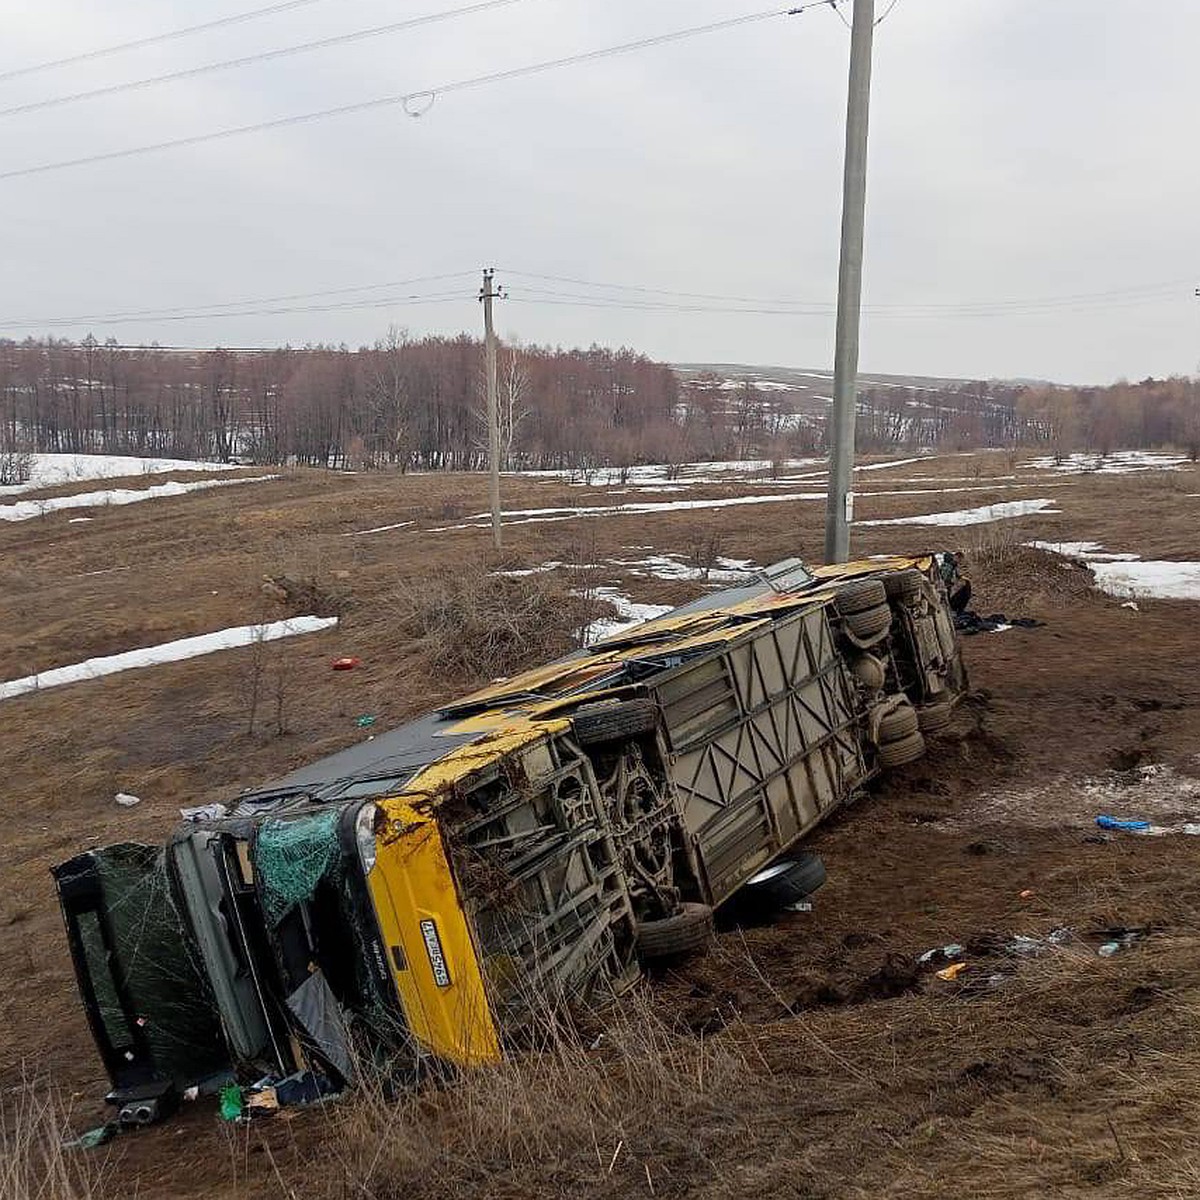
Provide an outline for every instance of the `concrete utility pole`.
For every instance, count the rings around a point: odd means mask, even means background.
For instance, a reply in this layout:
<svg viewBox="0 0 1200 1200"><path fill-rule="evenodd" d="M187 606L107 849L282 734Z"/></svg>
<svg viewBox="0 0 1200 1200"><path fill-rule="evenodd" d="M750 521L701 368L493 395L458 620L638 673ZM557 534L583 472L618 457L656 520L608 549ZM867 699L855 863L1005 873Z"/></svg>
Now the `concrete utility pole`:
<svg viewBox="0 0 1200 1200"><path fill-rule="evenodd" d="M873 0L854 0L849 79L834 379L834 402L831 414L830 462L825 549L825 561L831 563L846 561L849 555L849 528L853 518L853 475L866 181L870 85L875 6Z"/></svg>
<svg viewBox="0 0 1200 1200"><path fill-rule="evenodd" d="M493 287L494 269L486 268L483 272L483 283L480 293L480 299L483 304L485 335L485 371L486 377L491 519L494 548L499 551L502 545L499 467L500 449L497 385L497 359L492 310L492 300L503 295Z"/></svg>

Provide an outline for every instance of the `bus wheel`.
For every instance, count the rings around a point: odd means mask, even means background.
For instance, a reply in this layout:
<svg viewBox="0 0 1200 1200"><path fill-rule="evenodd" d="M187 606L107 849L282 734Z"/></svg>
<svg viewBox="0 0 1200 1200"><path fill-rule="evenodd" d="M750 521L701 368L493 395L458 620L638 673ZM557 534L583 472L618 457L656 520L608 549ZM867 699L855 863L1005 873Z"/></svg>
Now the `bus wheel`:
<svg viewBox="0 0 1200 1200"><path fill-rule="evenodd" d="M647 961L680 957L698 952L706 947L714 935L713 911L709 906L698 903L684 903L676 913L666 918L639 922L637 933L638 956Z"/></svg>

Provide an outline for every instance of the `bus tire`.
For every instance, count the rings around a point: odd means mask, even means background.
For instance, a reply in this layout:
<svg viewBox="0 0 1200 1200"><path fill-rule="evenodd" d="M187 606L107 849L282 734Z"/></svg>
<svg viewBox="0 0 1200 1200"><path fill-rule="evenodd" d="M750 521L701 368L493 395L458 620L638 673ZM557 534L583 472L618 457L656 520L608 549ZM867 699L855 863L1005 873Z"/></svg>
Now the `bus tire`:
<svg viewBox="0 0 1200 1200"><path fill-rule="evenodd" d="M572 719L572 727L576 741L582 746L592 745L654 732L658 725L658 708L653 700L642 698L616 702L601 703L584 706L575 713Z"/></svg>
<svg viewBox="0 0 1200 1200"><path fill-rule="evenodd" d="M704 949L713 938L714 928L713 909L701 903L683 903L675 914L662 919L639 922L637 929L637 949L639 957L648 961L674 958L692 954Z"/></svg>

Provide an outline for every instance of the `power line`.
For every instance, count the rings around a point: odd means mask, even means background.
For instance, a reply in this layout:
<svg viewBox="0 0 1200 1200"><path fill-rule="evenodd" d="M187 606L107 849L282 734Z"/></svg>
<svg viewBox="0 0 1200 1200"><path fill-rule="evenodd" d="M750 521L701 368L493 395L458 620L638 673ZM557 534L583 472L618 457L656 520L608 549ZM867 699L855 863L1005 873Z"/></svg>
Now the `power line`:
<svg viewBox="0 0 1200 1200"><path fill-rule="evenodd" d="M521 0L480 0L464 7L427 14L358 31L337 35L158 75L26 103L0 110L0 117L12 116L147 88L160 84L194 78L221 70L232 69L359 41L519 3Z"/></svg>
<svg viewBox="0 0 1200 1200"><path fill-rule="evenodd" d="M176 138L156 143L0 172L0 180L9 179L122 159L177 148L200 145L219 140L303 124L402 104L411 116L418 116L428 109L428 104L414 112L410 107L413 103L432 102L439 96L495 83L578 65L621 54L783 16L796 15L810 8L827 6L835 0L812 0L792 8L775 8L550 60L473 77L438 86L222 130Z"/></svg>
<svg viewBox="0 0 1200 1200"><path fill-rule="evenodd" d="M293 305L292 301L319 299L468 278L476 272L462 271L402 280L201 305L83 314L65 317L19 318L0 320L0 329L35 330L84 325L99 326L159 321L168 322L319 312L356 311L430 303L447 303L471 298L467 289L408 293L352 299L335 303ZM610 295L517 285L508 292L516 303L679 314L760 315L827 318L834 308L830 303L674 291L633 285L604 284L506 269L506 274L573 284L578 287L617 289L634 295ZM1126 308L1172 299L1188 280L1033 300L1011 300L960 305L887 305L865 306L873 317L887 319L991 318Z"/></svg>
<svg viewBox="0 0 1200 1200"><path fill-rule="evenodd" d="M509 290L514 303L539 304L649 312L662 312L678 314L703 313L726 315L774 315L792 317L830 317L833 307L803 309L794 307L672 303L667 301L639 301L616 297L577 295L566 293L542 293L526 289ZM881 311L864 308L873 319L913 319L924 320L979 319L1048 315L1070 312L1091 312L1161 303L1172 297L1151 294L1122 300L1088 303L1080 302L1052 307L1034 306L995 311L966 309L938 311L897 309Z"/></svg>
<svg viewBox="0 0 1200 1200"><path fill-rule="evenodd" d="M111 313L78 314L70 317L26 318L0 320L0 325L11 327L38 327L48 324L75 324L91 322L108 322L132 318L150 319L179 313L200 314L214 310L250 307L378 290L414 286L419 284L471 277L477 274L475 270L429 275L402 280L264 297L246 298L236 301L197 305L179 306L163 309L126 310Z"/></svg>
<svg viewBox="0 0 1200 1200"><path fill-rule="evenodd" d="M166 322L194 321L206 319L351 311L417 305L459 302L472 298L464 290L424 294L411 294L331 304L254 308L226 311L165 313L153 316L114 316L103 319L72 318L35 322L11 322L0 327L12 329L41 329L60 328L84 324L108 325L125 324L141 321Z"/></svg>
<svg viewBox="0 0 1200 1200"><path fill-rule="evenodd" d="M319 2L319 0L286 0L284 2L186 27L53 60L0 72L0 81L11 79L47 70L89 61L244 22L292 10Z"/></svg>
<svg viewBox="0 0 1200 1200"><path fill-rule="evenodd" d="M892 0L886 10L875 20L874 24L876 27L883 23L892 13L899 3L899 0Z"/></svg>
<svg viewBox="0 0 1200 1200"><path fill-rule="evenodd" d="M1006 310L1068 307L1111 299L1120 299L1140 302L1167 298L1192 280L1168 281L1091 293L1079 293L1048 297L939 303L900 303L865 305L863 309L885 315L893 312L936 316L968 312L982 315L1003 314ZM692 292L604 282L530 272L505 267L505 274L522 278L618 292L629 292L674 300L697 300L759 306L768 310L792 311L806 308L822 314L832 311L834 306L829 302L776 297L764 297Z"/></svg>

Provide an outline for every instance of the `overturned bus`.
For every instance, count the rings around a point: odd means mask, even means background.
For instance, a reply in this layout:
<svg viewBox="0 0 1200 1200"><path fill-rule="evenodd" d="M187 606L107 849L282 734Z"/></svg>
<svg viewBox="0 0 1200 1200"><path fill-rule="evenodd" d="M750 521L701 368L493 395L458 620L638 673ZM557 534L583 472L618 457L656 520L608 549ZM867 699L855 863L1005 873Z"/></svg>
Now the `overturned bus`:
<svg viewBox="0 0 1200 1200"><path fill-rule="evenodd" d="M54 869L79 987L123 1120L151 1121L185 1090L266 1078L304 1098L349 1086L366 1060L403 1079L495 1061L569 1006L617 996L637 980L643 963L700 949L711 935L714 910L741 892L795 901L821 882L812 857L794 852L800 839L881 771L921 757L927 735L947 725L966 680L941 578L933 558L894 558L811 570L793 558L760 573L754 582L705 597L559 661L500 682L391 732L376 736L239 798L231 812L181 826L164 847L123 844L86 852Z"/></svg>

